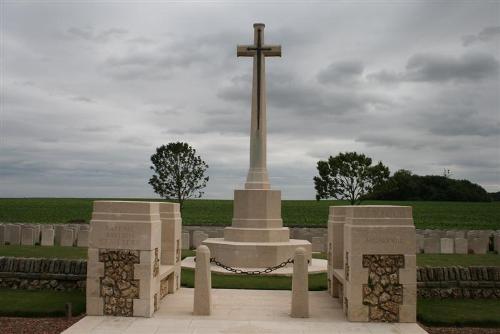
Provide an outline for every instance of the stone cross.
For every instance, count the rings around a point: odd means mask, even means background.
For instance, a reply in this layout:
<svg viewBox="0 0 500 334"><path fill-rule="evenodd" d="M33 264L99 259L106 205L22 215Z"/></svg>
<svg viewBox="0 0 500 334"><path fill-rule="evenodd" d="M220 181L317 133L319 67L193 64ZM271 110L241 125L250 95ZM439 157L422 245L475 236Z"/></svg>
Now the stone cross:
<svg viewBox="0 0 500 334"><path fill-rule="evenodd" d="M264 29L265 25L261 23L254 23L254 45L237 45L237 56L249 57L253 57L253 74L252 97L251 129L250 144L250 167L245 186L246 189L270 189L267 171L266 156L266 140L267 136L266 123L266 105L265 82L265 57L281 57L281 46L277 45L264 45Z"/></svg>

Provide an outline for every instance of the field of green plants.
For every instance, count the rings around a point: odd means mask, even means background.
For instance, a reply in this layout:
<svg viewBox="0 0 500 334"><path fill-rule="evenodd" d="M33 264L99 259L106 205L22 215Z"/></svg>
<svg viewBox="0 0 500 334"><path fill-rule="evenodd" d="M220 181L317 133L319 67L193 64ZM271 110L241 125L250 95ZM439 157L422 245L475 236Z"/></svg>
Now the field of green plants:
<svg viewBox="0 0 500 334"><path fill-rule="evenodd" d="M393 201L367 201L362 204L393 205L409 205L413 207L414 220L417 228L462 229L500 229L500 202L436 202L414 201L403 202ZM0 222L49 223L64 223L72 221L89 221L91 217L93 199L81 198L74 199L66 198L22 198L8 199L0 199ZM283 200L282 205L282 214L285 226L309 226L326 227L329 205L348 205L342 201L287 200ZM232 216L232 200L191 200L186 202L183 214L183 225L230 225ZM149 200L158 201L157 199L132 199L136 200Z"/></svg>

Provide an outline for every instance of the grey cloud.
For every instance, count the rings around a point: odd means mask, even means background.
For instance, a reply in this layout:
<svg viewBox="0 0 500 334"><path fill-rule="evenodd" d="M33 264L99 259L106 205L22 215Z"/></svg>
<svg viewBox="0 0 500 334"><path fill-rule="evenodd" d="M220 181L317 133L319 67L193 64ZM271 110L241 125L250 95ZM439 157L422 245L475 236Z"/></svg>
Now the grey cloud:
<svg viewBox="0 0 500 334"><path fill-rule="evenodd" d="M500 38L500 26L488 26L490 27L486 27L480 31L477 35L466 35L462 37L462 42L464 46L469 46L478 42L486 42Z"/></svg>
<svg viewBox="0 0 500 334"><path fill-rule="evenodd" d="M470 80L474 81L483 79L489 77L498 77L499 63L492 55L479 53L468 53L458 58L451 57L434 54L418 54L413 56L408 60L407 67L406 79L410 81L421 81L436 82L455 81Z"/></svg>
<svg viewBox="0 0 500 334"><path fill-rule="evenodd" d="M120 144L121 143L139 146L151 146L150 143L149 143L142 138L141 137L133 136L126 136L128 137L123 137L119 139Z"/></svg>
<svg viewBox="0 0 500 334"><path fill-rule="evenodd" d="M306 115L311 118L311 113L317 117L322 114L325 115L339 115L349 113L364 113L369 105L376 105L388 103L386 100L373 94L354 91L352 90L326 89L322 87L308 83L304 79L296 77L289 73L275 73L267 76L267 84L268 96L267 101L269 106L281 109L286 109L300 115ZM250 101L251 84L249 76L238 76L231 81L231 85L221 88L216 96L222 99L228 101L246 102Z"/></svg>
<svg viewBox="0 0 500 334"><path fill-rule="evenodd" d="M345 84L352 83L359 79L363 72L364 68L363 63L359 61L345 61L333 63L318 73L317 78L320 83L327 84L334 83Z"/></svg>
<svg viewBox="0 0 500 334"><path fill-rule="evenodd" d="M116 130L121 128L121 126L117 126L115 125L111 126L107 126L99 125L94 126L88 125L90 126L85 126L79 129L83 132L99 133L110 132L108 131Z"/></svg>
<svg viewBox="0 0 500 334"><path fill-rule="evenodd" d="M68 36L94 42L103 43L115 38L119 38L127 34L129 31L119 28L111 28L104 30L95 32L92 27L85 27L81 28L77 27L72 27L66 30L66 35Z"/></svg>
<svg viewBox="0 0 500 334"><path fill-rule="evenodd" d="M367 78L389 83L409 81L418 82L447 82L452 81L456 82L467 81L477 81L489 78L498 78L500 64L497 59L490 54L480 53L466 53L459 58L437 54L417 54L410 57L407 63L405 72L398 73L385 70L370 74Z"/></svg>
<svg viewBox="0 0 500 334"><path fill-rule="evenodd" d="M72 100L82 102L89 103L91 103L96 102L90 98L83 96L74 96L72 99Z"/></svg>

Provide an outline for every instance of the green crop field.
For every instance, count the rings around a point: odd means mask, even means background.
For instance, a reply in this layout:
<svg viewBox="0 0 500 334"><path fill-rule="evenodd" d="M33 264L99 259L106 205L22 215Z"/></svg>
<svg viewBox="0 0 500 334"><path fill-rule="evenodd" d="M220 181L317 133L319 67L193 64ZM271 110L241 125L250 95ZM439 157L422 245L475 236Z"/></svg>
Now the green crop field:
<svg viewBox="0 0 500 334"><path fill-rule="evenodd" d="M462 229L500 229L500 202L492 202L486 203L468 202L380 201L367 201L362 204L393 205L409 205L413 207L414 219L417 228ZM93 199L47 198L26 198L8 199L0 199L0 222L45 223L64 223L72 221L89 221L91 217ZM329 205L347 205L344 201L285 200L282 205L282 213L284 224L288 226L301 226L326 227ZM191 200L186 202L183 214L183 225L230 225L232 216L232 200ZM158 199L145 199L149 200L158 201Z"/></svg>

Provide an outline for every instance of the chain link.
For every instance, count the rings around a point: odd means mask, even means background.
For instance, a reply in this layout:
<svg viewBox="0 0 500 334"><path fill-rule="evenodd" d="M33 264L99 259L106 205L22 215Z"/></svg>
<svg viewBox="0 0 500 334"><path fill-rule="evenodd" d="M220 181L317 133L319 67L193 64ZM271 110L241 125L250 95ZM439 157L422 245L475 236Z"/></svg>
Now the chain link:
<svg viewBox="0 0 500 334"><path fill-rule="evenodd" d="M246 271L241 269L235 268L225 265L214 258L210 258L210 262L228 271L232 272L236 274L255 275L260 275L266 273L270 273L276 270L284 267L288 264L292 264L294 262L291 258L275 266L265 268L264 270L260 270Z"/></svg>

